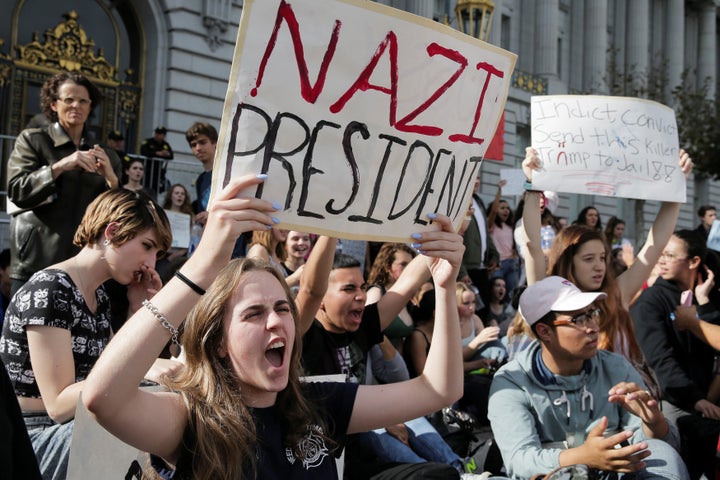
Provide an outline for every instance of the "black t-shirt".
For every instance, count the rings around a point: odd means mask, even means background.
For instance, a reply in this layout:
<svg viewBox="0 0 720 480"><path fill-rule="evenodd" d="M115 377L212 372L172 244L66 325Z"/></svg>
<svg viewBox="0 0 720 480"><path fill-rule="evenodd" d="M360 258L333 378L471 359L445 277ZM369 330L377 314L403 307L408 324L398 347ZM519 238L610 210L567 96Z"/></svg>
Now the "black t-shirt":
<svg viewBox="0 0 720 480"><path fill-rule="evenodd" d="M340 455L345 444L346 434L354 404L358 386L353 384L324 382L303 384L303 390L309 401L320 413L328 430L325 434L335 442L336 446L327 445L317 433L318 425L308 425L308 432L302 443L303 459L295 459L291 449L283 444L282 413L278 411L276 406L251 410L255 419L257 431L257 451L258 457L256 477L248 476L248 478L295 480L338 479L336 459ZM192 453L196 440L192 432L187 429L183 441L183 446L174 472L163 469L164 461L152 455L152 464L162 477L169 480L184 480L192 478Z"/></svg>
<svg viewBox="0 0 720 480"><path fill-rule="evenodd" d="M307 375L317 375L346 374L350 382L364 384L366 377L367 354L373 345L381 343L383 340L377 304L372 304L365 307L358 331L339 334L326 331L320 322L316 319L303 338L303 367Z"/></svg>
<svg viewBox="0 0 720 480"><path fill-rule="evenodd" d="M3 478L15 479L39 480L41 477L35 453L31 444L16 397L14 389L4 368L4 364L0 360L0 465L2 465Z"/></svg>

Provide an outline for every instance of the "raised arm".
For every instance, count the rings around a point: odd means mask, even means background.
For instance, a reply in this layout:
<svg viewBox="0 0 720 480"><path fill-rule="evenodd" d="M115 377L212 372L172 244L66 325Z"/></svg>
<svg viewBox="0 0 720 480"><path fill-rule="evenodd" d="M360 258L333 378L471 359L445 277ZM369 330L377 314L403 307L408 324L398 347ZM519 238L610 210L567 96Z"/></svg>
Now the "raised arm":
<svg viewBox="0 0 720 480"><path fill-rule="evenodd" d="M200 297L185 283L175 277L152 298L153 307L139 309L118 332L105 350L86 380L82 396L84 404L103 426L115 436L138 449L159 455L174 463L189 414L179 395L171 392L149 392L139 389L138 385L170 337L169 329L159 321L158 314L162 315L173 328L178 328ZM211 204L205 232L196 252L180 269L183 274L202 289L207 289L223 266L230 260L235 241L242 232L268 228L274 223L269 214L273 209L270 203L259 199L235 196L242 190L260 183L266 176L246 176L232 181Z"/></svg>
<svg viewBox="0 0 720 480"><path fill-rule="evenodd" d="M300 281L300 286L296 298L296 303L299 314L298 327L301 335L305 334L311 326L317 312L328 287L328 281L334 258L337 243L337 239L325 236L319 236L305 265Z"/></svg>
<svg viewBox="0 0 720 480"><path fill-rule="evenodd" d="M546 274L546 266L545 255L541 247L541 213L540 202L542 195L540 191L527 191L525 195L525 204L523 212L523 227L526 243L525 269L526 269L527 284L531 285L545 278ZM528 181L532 181L532 171L541 168L540 160L536 150L531 147L526 147L526 156L522 164L523 169Z"/></svg>
<svg viewBox="0 0 720 480"><path fill-rule="evenodd" d="M680 208L680 204L676 202L662 202L659 212L649 231L647 240L630 267L617 278L618 285L621 291L624 307L629 308L630 301L650 275L662 252L675 229ZM687 178L692 170L693 163L689 155L682 148L679 152L678 164Z"/></svg>
<svg viewBox="0 0 720 480"><path fill-rule="evenodd" d="M424 283L430 278L430 272L428 271L427 258L423 255L418 255L413 259L403 271L398 279L393 285L377 303L381 326L382 331L388 327L394 318L400 314L410 300Z"/></svg>
<svg viewBox="0 0 720 480"><path fill-rule="evenodd" d="M490 211L488 214L487 224L489 230L494 228L495 222L498 212L499 200L500 202L502 191L502 187L507 183L504 179L499 181L497 189Z"/></svg>
<svg viewBox="0 0 720 480"><path fill-rule="evenodd" d="M424 415L449 405L462 395L463 381L459 323L455 292L455 284L464 249L461 237L454 232L449 218L438 215L430 217L441 227L441 231L423 233L422 238L416 240L427 255L425 259L426 266L431 272L435 284L436 310L432 342L425 367L421 375L408 381L394 384L377 386L361 386L358 391L348 431L352 433L394 424Z"/></svg>

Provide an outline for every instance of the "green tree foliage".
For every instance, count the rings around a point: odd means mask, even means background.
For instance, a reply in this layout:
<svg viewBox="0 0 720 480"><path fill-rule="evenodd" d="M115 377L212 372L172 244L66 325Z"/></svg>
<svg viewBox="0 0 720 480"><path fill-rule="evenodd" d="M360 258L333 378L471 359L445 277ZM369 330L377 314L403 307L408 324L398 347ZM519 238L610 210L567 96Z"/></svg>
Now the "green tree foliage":
<svg viewBox="0 0 720 480"><path fill-rule="evenodd" d="M688 152L693 159L696 174L714 179L720 178L720 162L717 161L718 147L720 143L719 106L716 99L709 98L709 80L706 80L701 88L693 86L688 72L684 72L681 85L675 88L672 93L678 126L680 142L680 146Z"/></svg>

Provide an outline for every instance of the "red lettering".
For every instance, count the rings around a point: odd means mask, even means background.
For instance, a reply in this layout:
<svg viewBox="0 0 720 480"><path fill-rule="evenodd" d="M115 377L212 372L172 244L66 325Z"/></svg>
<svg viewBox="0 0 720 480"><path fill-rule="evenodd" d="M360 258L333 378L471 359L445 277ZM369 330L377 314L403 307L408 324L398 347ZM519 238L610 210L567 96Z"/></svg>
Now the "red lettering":
<svg viewBox="0 0 720 480"><path fill-rule="evenodd" d="M401 131L417 133L434 136L438 136L443 133L443 129L436 126L407 125L407 124L423 112L448 90L457 80L467 66L467 59L457 51L448 49L435 43L428 45L427 51L430 57L437 55L441 55L459 64L458 68L449 79L434 92L427 100L406 116L396 122L396 128Z"/></svg>
<svg viewBox="0 0 720 480"><path fill-rule="evenodd" d="M380 44L373 55L370 61L353 84L334 104L330 106L331 113L339 113L358 90L366 91L371 89L390 95L390 125L394 125L395 121L397 106L397 96L398 74L397 62L398 52L397 37L391 30ZM389 50L390 72L390 88L374 85L370 83L370 78L379 61L387 48Z"/></svg>
<svg viewBox="0 0 720 480"><path fill-rule="evenodd" d="M281 0L273 30L260 64L256 85L251 91L251 95L255 97L261 84L269 58L276 44L280 26L283 20L286 23L292 40L300 79L302 97L309 103L314 104L323 89L328 69L335 52L339 37L341 22L336 20L327 49L324 55L315 85L310 84L307 64L305 58L302 40L300 36L298 23L291 6L285 0Z"/></svg>
<svg viewBox="0 0 720 480"><path fill-rule="evenodd" d="M475 112L473 124L471 129L469 135L459 134L453 134L448 137L451 142L460 142L470 144L474 143L479 145L483 144L486 139L474 137L475 132L481 115L482 108L490 81L493 75L503 79L505 73L486 62L481 62L477 64L476 69L480 70L484 70L488 72L485 82L483 86L476 110Z"/></svg>

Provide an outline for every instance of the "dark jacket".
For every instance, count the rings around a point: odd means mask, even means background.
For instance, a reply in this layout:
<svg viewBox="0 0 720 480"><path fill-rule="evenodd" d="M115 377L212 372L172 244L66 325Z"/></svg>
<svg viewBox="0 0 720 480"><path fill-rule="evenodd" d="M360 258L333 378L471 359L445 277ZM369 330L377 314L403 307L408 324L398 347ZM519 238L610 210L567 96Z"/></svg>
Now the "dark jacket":
<svg viewBox="0 0 720 480"><path fill-rule="evenodd" d="M486 245L484 257L481 253L483 249L482 246L482 239L480 231L481 226L477 222L474 215L470 218L470 224L463 237L465 249L461 266L458 277L461 278L467 275L469 270L478 270L486 268L491 264L499 264L499 255L492 239L489 233L487 223L487 214L484 203L478 195L473 194L473 197L479 206L482 217L485 221L482 227L485 231Z"/></svg>
<svg viewBox="0 0 720 480"><path fill-rule="evenodd" d="M62 173L56 180L52 178L51 165L76 151L76 146L58 122L48 126L23 130L18 137L8 163L8 197L21 211L12 215L10 226L11 266L11 278L25 281L35 272L74 255L78 250L71 242L88 205L101 193L107 190L106 180L100 174L77 170ZM103 146L119 179L121 175L121 162L113 149Z"/></svg>
<svg viewBox="0 0 720 480"><path fill-rule="evenodd" d="M694 411L694 406L697 401L706 398L709 386L713 378L714 350L689 332L680 332L676 330L670 317L680 303L681 290L676 283L658 278L653 286L644 291L630 309L638 342L649 364L655 372L659 381L662 398L686 411ZM717 309L710 303L697 308L700 317L711 319L717 315Z"/></svg>

